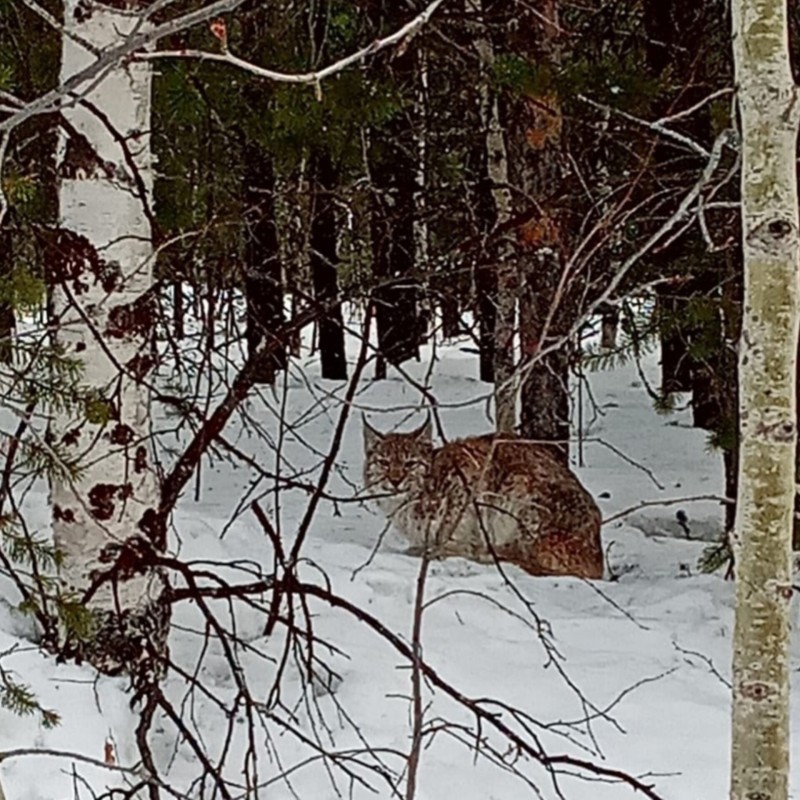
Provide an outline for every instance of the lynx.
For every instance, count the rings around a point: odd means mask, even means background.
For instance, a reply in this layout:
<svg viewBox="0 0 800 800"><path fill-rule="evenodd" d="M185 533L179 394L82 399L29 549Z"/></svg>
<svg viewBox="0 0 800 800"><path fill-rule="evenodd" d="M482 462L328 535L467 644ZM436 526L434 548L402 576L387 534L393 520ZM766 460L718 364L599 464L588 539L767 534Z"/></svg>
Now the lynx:
<svg viewBox="0 0 800 800"><path fill-rule="evenodd" d="M535 575L570 575L594 579L603 578L603 558L600 534L601 516L598 507L574 474L554 456L548 446L508 436L482 435L453 441L435 449L432 442L430 421L411 433L379 433L364 420L364 482L377 504L412 545L411 550L432 557L460 556L479 561L508 561Z"/></svg>

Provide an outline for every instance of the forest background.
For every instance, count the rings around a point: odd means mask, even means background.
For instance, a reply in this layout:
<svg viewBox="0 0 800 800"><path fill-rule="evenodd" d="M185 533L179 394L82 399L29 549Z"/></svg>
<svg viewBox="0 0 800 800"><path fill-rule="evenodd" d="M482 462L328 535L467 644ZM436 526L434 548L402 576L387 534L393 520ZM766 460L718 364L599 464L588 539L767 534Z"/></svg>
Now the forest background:
<svg viewBox="0 0 800 800"><path fill-rule="evenodd" d="M89 660L104 673L131 672L135 701L142 704L136 737L143 778L128 793L168 791L147 739L154 720L166 715L191 745L212 793L231 798L257 784L254 755L244 754L245 789L236 788L158 688L168 662L169 607L187 600L204 607L206 631L229 649L231 672L236 675L238 638L202 598L262 604L267 634L284 625L311 687L317 678L308 597L337 600L299 576L304 541L320 505L338 500L326 488L361 381L402 380L417 393L407 411L431 409L440 436L447 435L447 409L435 392L437 360L420 376L415 363L436 346L459 348L487 388L490 426L556 445L564 460L583 461L583 424L570 387L589 392L586 373L632 363L657 411L666 414L685 402L725 471L721 531L733 530L739 459L739 340L742 328L744 275L739 188L741 165L729 10L724 3L483 0L439 2L156 2L140 8L3 0L0 4L0 345L9 434L0 494L4 542L3 567L37 626L36 640L63 659ZM271 483L270 506L241 501L272 545L272 567L239 584L232 575L181 560L168 545L175 505L216 458L238 463ZM287 414L291 368L307 341L318 361L329 408L338 409L330 446L311 469L283 469L283 438L303 438L302 423ZM420 680L429 679L414 636L407 652L416 676L411 755L397 783L408 798L424 737ZM52 535L30 529L22 496L42 480L53 485ZM225 431L229 424L270 442L275 467L259 463ZM284 493L300 490L309 502L291 534L276 524ZM23 685L6 676L3 700L15 709L49 715ZM571 757L567 766L651 792L640 779ZM153 445L148 427L157 413L168 414L177 443ZM244 708L252 731L264 710L243 682L232 708ZM501 727L517 752L554 769L537 745ZM704 570L727 565L732 554L725 539L702 555ZM800 11L792 4L787 17L791 59L799 56ZM276 439L247 404L260 397L279 424ZM639 365L657 350L661 374L654 384ZM124 124L127 85L136 124ZM117 95L103 94L101 77L110 75ZM494 716L467 703L480 723ZM356 356L345 348L353 337L362 344ZM102 65L91 76L85 53ZM95 527L75 538L85 519Z"/></svg>

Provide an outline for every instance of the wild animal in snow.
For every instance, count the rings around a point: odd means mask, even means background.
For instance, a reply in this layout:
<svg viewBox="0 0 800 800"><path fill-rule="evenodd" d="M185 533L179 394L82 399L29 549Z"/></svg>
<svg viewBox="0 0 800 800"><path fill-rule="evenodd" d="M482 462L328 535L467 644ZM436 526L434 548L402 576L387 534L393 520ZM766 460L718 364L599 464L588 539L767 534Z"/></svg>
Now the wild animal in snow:
<svg viewBox="0 0 800 800"><path fill-rule="evenodd" d="M591 579L602 579L604 564L600 532L602 516L594 500L568 467L556 458L548 445L504 435L487 434L451 441L438 448L433 446L430 420L411 433L381 433L364 421L364 485L379 507L411 545L411 551L432 558L459 556L483 562L508 561L535 575L570 575Z"/></svg>

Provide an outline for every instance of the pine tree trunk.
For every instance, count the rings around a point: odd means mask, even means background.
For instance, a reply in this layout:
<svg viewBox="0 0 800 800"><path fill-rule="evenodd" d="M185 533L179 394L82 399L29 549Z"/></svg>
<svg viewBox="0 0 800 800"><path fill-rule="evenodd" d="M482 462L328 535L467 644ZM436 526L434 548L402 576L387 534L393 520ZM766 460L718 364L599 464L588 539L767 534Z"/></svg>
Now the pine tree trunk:
<svg viewBox="0 0 800 800"><path fill-rule="evenodd" d="M659 325L661 380L661 392L665 395L675 392L687 392L693 390L693 369L695 365L689 354L689 330L680 317L685 316L686 298L677 296L674 287L657 290L656 305L656 313Z"/></svg>
<svg viewBox="0 0 800 800"><path fill-rule="evenodd" d="M460 320L461 322L459 297L455 291L448 291L445 289L439 292L439 303L442 321L442 334L445 339L453 339L458 337L461 333Z"/></svg>
<svg viewBox="0 0 800 800"><path fill-rule="evenodd" d="M725 496L730 500L736 501L738 490L739 437L739 374L736 344L741 336L742 320L742 275L741 252L738 248L729 254L726 260L727 277L722 290L722 321L723 339L719 370L723 377L724 382L721 394L723 437L723 463L725 479ZM725 504L725 530L730 533L735 526L736 503L730 502Z"/></svg>
<svg viewBox="0 0 800 800"><path fill-rule="evenodd" d="M494 383L495 351L495 332L497 311L496 307L497 285L497 274L494 265L478 263L475 269L476 314L478 326L479 372L480 380L489 383Z"/></svg>
<svg viewBox="0 0 800 800"><path fill-rule="evenodd" d="M419 357L418 339L417 286L413 277L405 277L414 270L413 191L413 171L409 172L410 165L399 156L390 163L378 164L372 169L373 183L372 232L373 272L377 287L374 296L379 352L388 363L399 365L410 359Z"/></svg>
<svg viewBox="0 0 800 800"><path fill-rule="evenodd" d="M138 176L135 180L118 144L94 115L79 105L62 110L71 128L59 166L61 227L53 234L47 255L54 310L58 321L56 336L67 354L83 363L82 383L93 393L91 401L55 415L50 436L63 456L83 469L77 477L65 482L52 479L53 539L65 558L60 573L63 596L80 599L97 574L110 570L104 559L123 544L137 542L138 549L162 549L166 543L149 541L144 515L159 505L159 486L152 453L149 392L142 381L153 367L149 346L154 326L154 305L151 297L153 253L150 224L145 211L152 196L153 171L150 148L151 62L132 62L110 70L96 87L76 87L76 95L87 97L129 141ZM148 568L144 572L120 571L94 593L87 607L97 614L98 630L90 642L68 639L61 652L86 658L106 673L130 672L138 682L161 674L169 612L161 599L166 583L163 575ZM114 46L141 21L137 16L99 5L87 11L81 2L67 0L64 12L65 29L103 51ZM62 81L94 59L68 35L63 38Z"/></svg>
<svg viewBox="0 0 800 800"><path fill-rule="evenodd" d="M569 425L569 342L564 341L556 351L542 357L540 351L565 337L575 317L575 300L568 285L560 286L569 245L569 206L565 201L568 169L562 152L564 119L558 94L552 89L537 96L524 96L514 120L512 168L512 182L521 186L520 198L535 198L536 204L521 199L517 211L526 221L519 229L519 245L523 255L520 273L520 339L523 377L520 392L520 430L526 439L553 443L554 454L565 463L568 459ZM546 0L538 6L539 13L529 12L520 26L520 36L528 51L557 68L561 58L559 0Z"/></svg>
<svg viewBox="0 0 800 800"><path fill-rule="evenodd" d="M800 105L789 62L787 7L785 0L732 0L733 44L742 146L742 233L744 264L744 307L739 357L740 403L740 469L734 543L736 563L736 616L734 636L731 800L787 800L789 775L789 612L792 595L791 536L795 488L796 408L795 387L798 323L798 201L795 157Z"/></svg>
<svg viewBox="0 0 800 800"><path fill-rule="evenodd" d="M570 431L570 417L569 376L570 350L565 346L558 350L539 358L526 375L521 391L521 426L522 434L526 439L553 444L553 453L566 464L568 457L568 446Z"/></svg>
<svg viewBox="0 0 800 800"><path fill-rule="evenodd" d="M245 165L244 188L246 234L245 249L245 292L247 307L247 334L248 352L253 353L265 339L269 341L273 335L284 323L282 273L275 208L275 177L271 160L257 144L250 142L245 145ZM286 346L269 347L269 353L263 357L260 367L259 383L270 384L274 382L276 372L286 367Z"/></svg>
<svg viewBox="0 0 800 800"><path fill-rule="evenodd" d="M415 214L418 164L416 159L414 134L405 114L400 114L385 127L380 136L373 136L369 156L372 188L371 230L374 278L377 285L373 294L379 351L382 361L397 365L419 357L420 328L418 310L418 283L413 274L416 266ZM415 75L414 43L406 49L393 53L391 60L384 68L389 68L398 91L413 84ZM376 32L394 24L396 20L405 20L405 12L393 3L380 0L369 0L369 14ZM379 363L375 377L380 377L382 367Z"/></svg>
<svg viewBox="0 0 800 800"><path fill-rule="evenodd" d="M339 294L337 264L337 220L333 194L337 182L330 154L321 152L315 155L310 165L313 196L313 203L310 230L310 264L315 298L318 303L329 308L319 320L318 330L322 377L335 380L347 380L347 368L341 303L335 302Z"/></svg>
<svg viewBox="0 0 800 800"><path fill-rule="evenodd" d="M184 320L185 310L185 302L183 281L178 277L173 280L173 335L178 342L185 337L185 324Z"/></svg>
<svg viewBox="0 0 800 800"><path fill-rule="evenodd" d="M487 241L493 228L496 211L491 192L491 182L488 174L485 129L483 125L480 142L470 150L469 171L478 177L474 185L472 200L472 215L475 222L475 232L482 242L470 255L474 302L474 312L477 331L476 335L479 354L479 379L490 384L494 381L494 361L497 287L497 274L495 260Z"/></svg>
<svg viewBox="0 0 800 800"><path fill-rule="evenodd" d="M601 316L601 336L600 345L601 349L608 351L613 351L616 349L620 318L619 306L611 305L603 308Z"/></svg>

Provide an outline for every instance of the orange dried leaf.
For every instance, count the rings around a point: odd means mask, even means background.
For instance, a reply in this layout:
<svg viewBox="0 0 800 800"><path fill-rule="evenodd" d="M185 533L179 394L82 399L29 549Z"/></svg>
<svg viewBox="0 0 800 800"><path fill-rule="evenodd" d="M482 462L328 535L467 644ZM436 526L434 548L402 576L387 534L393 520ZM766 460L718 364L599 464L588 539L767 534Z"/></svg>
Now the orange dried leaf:
<svg viewBox="0 0 800 800"><path fill-rule="evenodd" d="M557 246L560 242L560 231L558 225L554 219L549 216L543 216L535 220L530 221L523 225L519 230L519 237L522 244L532 248L550 246Z"/></svg>
<svg viewBox="0 0 800 800"><path fill-rule="evenodd" d="M527 106L530 122L526 130L526 138L531 147L538 150L544 148L548 143L557 144L562 135L563 119L558 98L555 94L551 93L538 97L532 97L527 99Z"/></svg>
<svg viewBox="0 0 800 800"><path fill-rule="evenodd" d="M212 34L221 42L223 48L227 48L227 29L225 21L221 18L217 18L211 22L209 26Z"/></svg>

